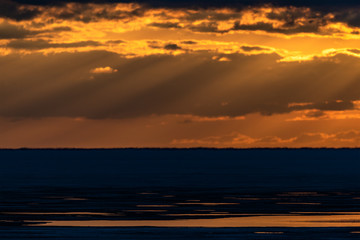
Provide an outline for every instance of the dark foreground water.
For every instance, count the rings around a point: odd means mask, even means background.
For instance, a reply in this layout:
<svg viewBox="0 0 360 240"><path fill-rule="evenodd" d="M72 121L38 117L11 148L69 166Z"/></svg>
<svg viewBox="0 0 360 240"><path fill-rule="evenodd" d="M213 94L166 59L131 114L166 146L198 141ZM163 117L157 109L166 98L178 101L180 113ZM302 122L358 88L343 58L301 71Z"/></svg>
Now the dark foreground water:
<svg viewBox="0 0 360 240"><path fill-rule="evenodd" d="M360 239L360 150L303 149L299 150L215 150L205 149L183 150L171 150L129 149L127 150L0 150L0 239Z"/></svg>

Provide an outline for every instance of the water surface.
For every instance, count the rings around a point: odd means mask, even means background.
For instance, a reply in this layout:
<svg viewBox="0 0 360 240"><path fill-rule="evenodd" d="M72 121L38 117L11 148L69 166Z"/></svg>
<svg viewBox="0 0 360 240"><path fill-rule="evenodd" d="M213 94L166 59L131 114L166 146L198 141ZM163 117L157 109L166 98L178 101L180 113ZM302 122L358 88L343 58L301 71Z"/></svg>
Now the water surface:
<svg viewBox="0 0 360 240"><path fill-rule="evenodd" d="M129 149L125 150L1 150L0 187L0 239L32 239L36 238L59 239L94 239L97 235L104 239L309 239L358 239L360 235L360 176L358 172L360 165L360 150L340 149L316 149L287 150L283 149L263 150L222 150L202 149L182 150Z"/></svg>

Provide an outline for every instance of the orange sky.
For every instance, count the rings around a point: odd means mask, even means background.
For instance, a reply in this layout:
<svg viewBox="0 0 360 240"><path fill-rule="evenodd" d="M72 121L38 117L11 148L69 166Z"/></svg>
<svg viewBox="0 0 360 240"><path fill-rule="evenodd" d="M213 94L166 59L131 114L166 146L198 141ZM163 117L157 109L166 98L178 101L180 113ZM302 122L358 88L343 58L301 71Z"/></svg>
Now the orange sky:
<svg viewBox="0 0 360 240"><path fill-rule="evenodd" d="M257 147L360 147L360 30L354 19L344 16L354 16L350 10L326 11L304 6L278 6L267 4L237 8L230 5L207 8L187 8L153 7L136 3L114 3L102 4L73 2L59 5L17 5L15 14L0 14L0 148L36 147L234 147L238 148Z"/></svg>

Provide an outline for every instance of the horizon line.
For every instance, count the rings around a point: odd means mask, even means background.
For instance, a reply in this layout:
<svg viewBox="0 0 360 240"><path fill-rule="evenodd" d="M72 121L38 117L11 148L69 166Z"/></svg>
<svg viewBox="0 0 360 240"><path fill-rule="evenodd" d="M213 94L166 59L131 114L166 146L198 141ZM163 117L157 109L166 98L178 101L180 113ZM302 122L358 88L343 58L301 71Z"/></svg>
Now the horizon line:
<svg viewBox="0 0 360 240"><path fill-rule="evenodd" d="M93 148L79 147L81 148L73 147L75 148L69 147L53 147L37 148L19 147L17 148L0 148L0 151L9 150L360 150L360 147L338 147L340 148L334 147L298 147L300 148L292 147L264 147L242 148L238 148L228 147L230 148L222 147L190 147L186 148L170 147L127 147L109 148L101 147L97 148Z"/></svg>

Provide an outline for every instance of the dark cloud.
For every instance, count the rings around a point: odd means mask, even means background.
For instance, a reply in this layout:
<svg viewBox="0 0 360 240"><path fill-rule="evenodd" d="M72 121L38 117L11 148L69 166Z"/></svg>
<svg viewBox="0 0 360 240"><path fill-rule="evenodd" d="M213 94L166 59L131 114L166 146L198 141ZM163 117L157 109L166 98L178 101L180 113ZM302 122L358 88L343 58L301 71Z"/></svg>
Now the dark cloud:
<svg viewBox="0 0 360 240"><path fill-rule="evenodd" d="M162 44L158 41L154 40L150 41L147 41L148 46L151 48L158 49L162 48L164 47L160 45Z"/></svg>
<svg viewBox="0 0 360 240"><path fill-rule="evenodd" d="M101 44L97 42L93 41L84 41L68 43L52 43L45 40L40 39L38 40L26 40L21 39L17 40L14 40L5 45L6 47L15 49L19 49L36 50L50 48L73 48L77 47L96 46L100 46Z"/></svg>
<svg viewBox="0 0 360 240"><path fill-rule="evenodd" d="M181 50L182 48L176 44L168 44L164 46L164 49L169 50Z"/></svg>
<svg viewBox="0 0 360 240"><path fill-rule="evenodd" d="M175 28L180 28L182 27L178 24L180 23L166 22L162 23L158 23L154 22L156 23L152 23L148 25L151 26L161 28L169 28L169 29L173 28L177 29Z"/></svg>
<svg viewBox="0 0 360 240"><path fill-rule="evenodd" d="M202 8L225 7L235 7L240 8L245 7L251 5L258 5L271 4L279 6L289 6L289 5L301 7L312 7L320 9L337 9L342 8L357 7L359 3L357 0L345 0L341 1L335 0L326 0L328 1L320 0L223 0L219 1L213 0L149 0L138 0L134 1L130 0L74 0L74 2L85 3L124 3L135 2L147 5L151 7L162 7L185 8ZM32 4L45 6L54 5L61 5L69 1L61 0L14 0L13 2L20 4Z"/></svg>
<svg viewBox="0 0 360 240"><path fill-rule="evenodd" d="M55 32L59 32L68 31L72 31L72 28L67 26L61 26L59 27L55 27L50 31Z"/></svg>
<svg viewBox="0 0 360 240"><path fill-rule="evenodd" d="M188 11L184 10L185 15L179 19L184 23L186 28L196 32L202 32L225 33L230 31L245 30L255 31L258 30L275 33L291 34L302 33L319 33L319 29L332 21L328 16L320 12L310 10L306 8L301 8L290 7L286 8L274 10L266 14L268 19L273 20L277 20L283 24L275 27L272 23L264 22L257 22L253 24L240 24L241 12L229 12L225 13L208 10L198 11ZM149 25L161 28L181 28L178 23L168 22L163 23L153 23ZM227 21L230 20L236 20L233 27L228 29L219 29L219 21ZM193 24L193 22L201 20L207 20L198 24Z"/></svg>
<svg viewBox="0 0 360 240"><path fill-rule="evenodd" d="M56 116L102 118L123 118L145 116L153 114L188 114L213 117L220 116L239 116L256 112L268 115L306 109L320 111L311 117L318 117L321 111L341 111L355 108L352 101L360 98L360 81L353 77L360 75L360 71L357 67L360 63L358 58L342 55L300 63L281 63L277 62L281 57L275 54L260 54L248 56L240 54L224 55L232 61L224 63L212 60L213 53L188 53L175 56L169 55L156 55L128 59L112 53L97 51L98 52L52 54L47 56L32 54L20 57L12 55L0 57L0 72L2 73L0 93L0 116L13 117L43 117ZM104 66L111 66L119 71L107 75L103 74L90 77L89 70ZM305 103L312 103L305 106L289 107L289 103ZM356 72L354 74L342 75L349 70ZM334 86L337 90L334 95Z"/></svg>
<svg viewBox="0 0 360 240"><path fill-rule="evenodd" d="M344 11L335 11L334 14L335 15L334 20L337 21L342 22L346 22L349 26L356 27L360 27L360 11L359 13L360 6L358 6L354 9L347 9Z"/></svg>
<svg viewBox="0 0 360 240"><path fill-rule="evenodd" d="M220 30L219 25L217 21L211 21L203 22L199 24L195 25L189 24L187 28L195 32L218 33L226 33L232 31L246 30L251 31L265 31L271 33L293 34L302 33L320 33L319 29L328 22L321 18L316 20L308 20L306 19L301 22L291 22L288 18L287 20L279 19L277 20L283 20L283 25L275 27L272 23L262 22L257 22L253 24L240 24L240 21L235 21L235 22L232 28Z"/></svg>
<svg viewBox="0 0 360 240"><path fill-rule="evenodd" d="M320 110L315 110L317 111L313 111L306 113L306 115L304 116L311 118L317 118L325 116L325 113L324 112Z"/></svg>
<svg viewBox="0 0 360 240"><path fill-rule="evenodd" d="M207 32L220 33L224 33L230 31L228 30L219 30L218 27L218 23L214 21L210 21L212 22L203 22L199 24L190 26L189 29L195 32L202 32L209 33Z"/></svg>
<svg viewBox="0 0 360 240"><path fill-rule="evenodd" d="M241 13L239 12L231 12L225 13L214 11L212 9L208 11L195 11L197 12L190 11L186 11L186 15L182 17L179 18L182 20L183 20L191 22L202 20L217 21L225 21L235 19L237 19L241 17Z"/></svg>
<svg viewBox="0 0 360 240"><path fill-rule="evenodd" d="M147 9L141 7L131 10L126 11L120 10L114 10L110 7L101 5L97 6L101 8L99 11L96 6L87 4L76 4L67 7L61 8L57 11L52 13L52 16L56 18L61 19L69 20L69 19L78 21L87 22L98 21L99 19L118 20L124 20L142 16Z"/></svg>
<svg viewBox="0 0 360 240"><path fill-rule="evenodd" d="M247 30L254 31L259 30L274 33L292 34L301 33L309 33L313 32L315 33L319 32L319 27L321 27L317 24L310 23L305 25L301 24L297 24L292 26L289 26L287 22L282 25L284 26L279 27L275 27L270 23L258 22L254 24L241 24L238 22L236 22L231 30Z"/></svg>
<svg viewBox="0 0 360 240"><path fill-rule="evenodd" d="M358 2L348 0L342 1L314 1L306 0L302 1L278 0L238 0L209 1L201 0L196 1L184 0L142 0L134 1L120 0L96 1L84 0L70 1L76 4L65 5L68 1L59 0L55 1L37 0L32 0L28 1L22 0L2 0L2 7L0 10L0 17L11 19L19 21L32 19L45 11L55 19L72 20L87 22L99 21L100 19L119 20L128 21L137 17L143 16L146 11L151 8L163 7L170 8L179 8L187 14L177 19L190 24L189 28L194 31L201 32L208 32L223 33L233 30L261 30L269 32L288 34L305 33L313 32L318 33L320 28L330 22L343 22L351 26L356 27L360 27L360 16L359 11L360 7ZM266 15L270 19L282 21L284 25L275 27L272 24L264 22L259 22L255 24L242 24L236 22L233 28L226 31L218 29L217 21L222 21L235 20L241 18L241 11L225 12L212 11L217 7L224 7L238 10L247 9L254 7L264 6L264 4L275 7L280 6L284 6L288 7L280 11L272 11ZM116 10L103 3L129 3L131 2L139 3L141 6L134 9L124 10ZM155 27L172 29L181 28L180 24L169 21L170 22L160 22L150 23L149 25ZM191 23L199 20L204 20L208 21L192 27ZM57 6L56 10L50 10L50 6ZM190 9L205 10L203 11L187 11ZM97 6L87 3L97 3ZM330 13L335 18L330 18ZM358 34L355 30L352 34ZM162 13L165 17L167 13Z"/></svg>
<svg viewBox="0 0 360 240"><path fill-rule="evenodd" d="M22 39L32 37L42 33L60 32L67 31L72 31L72 28L70 27L65 26L61 27L56 27L52 29L48 30L44 30L34 31L26 29L23 27L24 26L11 24L5 21L5 22L0 23L0 39Z"/></svg>
<svg viewBox="0 0 360 240"><path fill-rule="evenodd" d="M297 22L300 22L304 24L311 24L318 21L323 21L317 24L325 24L326 22L327 21L323 18L326 17L320 12L316 11L312 11L306 8L300 8L288 7L290 8L285 8L280 11L272 11L266 14L267 18L284 22L284 26L291 27L292 27L296 26Z"/></svg>
<svg viewBox="0 0 360 240"><path fill-rule="evenodd" d="M122 40L110 40L105 43L112 44L121 44L126 42Z"/></svg>
<svg viewBox="0 0 360 240"><path fill-rule="evenodd" d="M180 43L192 45L199 43L195 41L183 41Z"/></svg>
<svg viewBox="0 0 360 240"><path fill-rule="evenodd" d="M356 54L360 54L360 50L358 49L348 49L348 51Z"/></svg>
<svg viewBox="0 0 360 240"><path fill-rule="evenodd" d="M319 28L326 25L330 22L330 18L324 13L317 11L310 10L306 8L298 8L291 7L283 9L282 11L273 11L267 14L267 18L274 20L278 20L283 22L282 28L290 31L287 33L306 32L318 32Z"/></svg>
<svg viewBox="0 0 360 240"><path fill-rule="evenodd" d="M142 16L146 8L142 7L127 11L117 10L112 9L105 5L100 5L106 3L106 1L71 1L73 4L69 6L64 6L69 1L19 1L1 0L0 17L6 18L18 21L32 19L41 14L50 10L50 7L57 6L56 10L50 12L51 16L58 19L69 20L73 20L85 22L97 21L100 19L127 19ZM92 2L100 4L98 6L87 4ZM107 2L111 4L111 1ZM43 5L43 8L39 7Z"/></svg>
<svg viewBox="0 0 360 240"><path fill-rule="evenodd" d="M341 101L326 101L321 103L313 104L313 106L315 109L331 111L338 111L343 110L354 109L354 104L350 101L345 101L339 100Z"/></svg>
<svg viewBox="0 0 360 240"><path fill-rule="evenodd" d="M7 0L1 0L0 3L1 4L0 11L0 17L7 18L19 21L24 20L28 20L33 18L37 16L40 12L37 8L23 8L20 3L16 3L15 1ZM24 4L32 3L30 2L32 1L27 1L29 2Z"/></svg>
<svg viewBox="0 0 360 240"><path fill-rule="evenodd" d="M17 39L24 38L33 34L31 31L27 30L20 26L16 26L8 23L6 22L2 22L4 23L0 23L0 39Z"/></svg>
<svg viewBox="0 0 360 240"><path fill-rule="evenodd" d="M316 109L324 111L336 111L345 110L354 109L354 105L352 101L348 100L347 101L339 100L331 100L333 101L328 101L313 103L308 104L304 105L300 105L291 107L288 108L295 110L312 109Z"/></svg>
<svg viewBox="0 0 360 240"><path fill-rule="evenodd" d="M240 48L244 51L249 52L254 51L258 51L267 50L267 48L260 47L256 46L243 46Z"/></svg>

